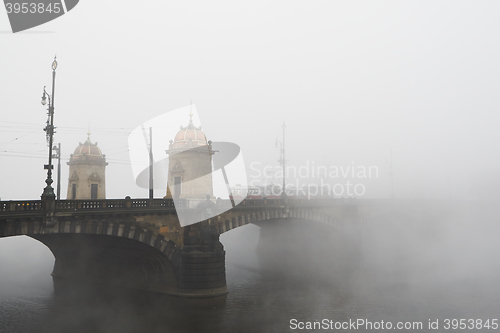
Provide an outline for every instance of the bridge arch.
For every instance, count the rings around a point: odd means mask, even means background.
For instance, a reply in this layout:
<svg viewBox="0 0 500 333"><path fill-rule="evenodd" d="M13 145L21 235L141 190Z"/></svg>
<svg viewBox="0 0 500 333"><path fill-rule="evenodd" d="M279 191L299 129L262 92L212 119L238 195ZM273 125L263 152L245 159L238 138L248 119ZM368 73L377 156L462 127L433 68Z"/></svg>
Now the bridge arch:
<svg viewBox="0 0 500 333"><path fill-rule="evenodd" d="M357 233L358 223L350 207L320 206L312 205L308 202L297 203L291 200L288 205L270 207L254 205L248 202L226 213L220 215L219 219L215 218L210 221L217 226L221 234L228 233L237 228L250 224L254 224L260 227L256 251L257 258L263 272L285 277L292 276L299 279L305 276L321 283L334 279L339 281L353 272L359 259L360 238ZM346 263L345 257L353 258L353 263Z"/></svg>
<svg viewBox="0 0 500 333"><path fill-rule="evenodd" d="M217 227L220 233L220 234L225 233L244 225L251 223L257 224L278 219L300 219L306 221L311 221L320 223L339 229L343 227L342 218L331 213L319 211L313 207L295 207L291 206L277 208L265 207L255 210L238 209L224 213L211 220Z"/></svg>
<svg viewBox="0 0 500 333"><path fill-rule="evenodd" d="M31 237L40 235L55 234L78 234L97 235L112 236L120 238L125 238L137 241L145 244L156 249L162 253L171 260L178 247L174 242L166 237L135 222L114 222L103 219L97 219L90 216L82 219L73 219L54 218L49 222L40 219L36 220L22 219L12 219L0 224L0 238L5 237L22 235L26 235Z"/></svg>
<svg viewBox="0 0 500 333"><path fill-rule="evenodd" d="M90 217L82 219L74 219L54 218L50 221L22 219L13 219L0 224L0 238L22 235L26 235L39 241L49 248L55 258L54 268L52 274L55 282L66 279L96 283L111 283L116 286L161 292L176 295L178 287L177 278L176 256L180 251L179 247L171 240L156 232L136 223L124 222L111 222L101 218L94 218Z"/></svg>

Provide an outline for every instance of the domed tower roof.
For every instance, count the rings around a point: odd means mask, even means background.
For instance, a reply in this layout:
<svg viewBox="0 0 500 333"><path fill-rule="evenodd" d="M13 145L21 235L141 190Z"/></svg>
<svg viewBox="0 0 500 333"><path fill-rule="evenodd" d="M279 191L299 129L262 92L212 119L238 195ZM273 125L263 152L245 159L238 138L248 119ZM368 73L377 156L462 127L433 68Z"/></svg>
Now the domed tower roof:
<svg viewBox="0 0 500 333"><path fill-rule="evenodd" d="M172 143L171 140L171 147L175 149L179 149L207 145L207 139L205 135L201 129L201 126L199 127L194 126L192 119L193 114L190 112L190 121L187 127L181 126L179 131L176 135Z"/></svg>
<svg viewBox="0 0 500 333"><path fill-rule="evenodd" d="M83 143L80 142L78 148L77 146L72 156L71 154L70 162L88 161L94 161L98 163L105 163L105 156L97 145L97 142L93 144L90 140L90 133L88 133L88 139Z"/></svg>

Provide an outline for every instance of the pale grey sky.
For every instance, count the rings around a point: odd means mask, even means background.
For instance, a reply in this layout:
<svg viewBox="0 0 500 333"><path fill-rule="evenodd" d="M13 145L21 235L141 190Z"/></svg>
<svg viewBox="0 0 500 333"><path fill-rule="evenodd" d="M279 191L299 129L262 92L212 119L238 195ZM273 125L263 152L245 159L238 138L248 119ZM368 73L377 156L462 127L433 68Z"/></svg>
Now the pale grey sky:
<svg viewBox="0 0 500 333"><path fill-rule="evenodd" d="M367 181L367 196L390 196L389 161L392 146L396 196L414 197L418 196L467 198L479 195L494 195L500 167L497 148L500 137L499 125L500 45L499 2L489 1L152 1L82 0L71 12L53 21L21 33L12 35L5 10L0 10L0 84L1 110L0 131L1 199L38 199L44 186L47 151L43 129L46 119L45 108L40 105L43 85L51 86L51 62L56 52L58 60L55 106L56 143L62 142L64 162L85 137L90 122L92 135L108 158L107 193L108 198L147 197L148 191L135 186L127 151L127 134L148 119L195 102L206 135L213 141L230 141L240 145L246 162L276 165L279 154L275 146L276 137L280 138L282 121L287 123L287 160L298 167L309 161L325 165L377 165L380 177ZM68 169L63 163L62 198L66 196ZM162 191L155 191L155 197L163 196Z"/></svg>

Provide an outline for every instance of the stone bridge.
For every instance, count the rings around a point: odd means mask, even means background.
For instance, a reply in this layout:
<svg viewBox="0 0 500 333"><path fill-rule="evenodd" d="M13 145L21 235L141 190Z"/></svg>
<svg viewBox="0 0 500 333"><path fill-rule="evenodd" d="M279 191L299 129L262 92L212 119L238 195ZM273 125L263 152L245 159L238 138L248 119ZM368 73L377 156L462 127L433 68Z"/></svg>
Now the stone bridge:
<svg viewBox="0 0 500 333"><path fill-rule="evenodd" d="M196 297L221 295L227 292L225 273L225 252L219 240L220 234L250 223L262 224L267 221L293 219L319 222L340 230L353 224L368 223L372 217L390 212L394 204L372 200L314 199L272 199L246 200L230 210L225 211L232 203L219 199L213 208L224 212L217 216L182 228L176 215L178 210L187 210L202 217L204 212L187 208L187 204L177 200L177 211L172 199L132 199L128 198L117 200L59 200L48 204L41 201L0 201L0 238L19 235L27 235L45 244L54 253L55 263L52 275L55 281L67 279L77 281L108 284L176 295Z"/></svg>

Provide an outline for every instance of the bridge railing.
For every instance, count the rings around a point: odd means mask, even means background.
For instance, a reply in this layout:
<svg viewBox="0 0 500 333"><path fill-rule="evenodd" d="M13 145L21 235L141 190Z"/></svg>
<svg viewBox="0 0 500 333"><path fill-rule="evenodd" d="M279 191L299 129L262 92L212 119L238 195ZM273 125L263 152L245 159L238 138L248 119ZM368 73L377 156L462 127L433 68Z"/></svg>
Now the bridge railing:
<svg viewBox="0 0 500 333"><path fill-rule="evenodd" d="M32 200L30 201L1 201L0 204L0 212L22 212L41 211L41 200Z"/></svg>
<svg viewBox="0 0 500 333"><path fill-rule="evenodd" d="M99 209L121 209L150 208L171 207L175 207L172 199L128 199L120 199L112 200L114 199L92 200L64 200L56 202L56 211L66 211ZM177 202L181 207L185 207L185 201L181 200Z"/></svg>
<svg viewBox="0 0 500 333"><path fill-rule="evenodd" d="M246 199L241 202L241 205L246 206L258 206L267 205L271 206L278 205L282 205L286 202L285 201L281 199Z"/></svg>
<svg viewBox="0 0 500 333"><path fill-rule="evenodd" d="M55 211L99 210L130 209L145 209L178 208L183 208L187 207L187 200L175 199L176 207L173 199L132 199L128 197L124 199L77 200L59 200L55 201ZM335 201L331 199L327 200L319 199L312 200L296 198L288 198L286 199L246 199L238 205L249 207L266 206L299 205L333 205ZM32 200L28 201L0 201L0 212L13 213L21 213L42 211L42 204L41 200ZM217 205L224 207L231 207L231 202L228 200L218 200Z"/></svg>
<svg viewBox="0 0 500 333"><path fill-rule="evenodd" d="M290 197L285 199L250 199L246 199L240 203L240 205L247 206L271 206L294 205L322 206L330 206L334 204L334 203L338 204L344 201L339 201L339 199L327 198L313 198L315 199L299 198Z"/></svg>
<svg viewBox="0 0 500 333"><path fill-rule="evenodd" d="M98 210L131 209L158 209L163 207L168 208L175 208L174 203L172 199L128 199L113 199L91 200L59 200L55 201L55 211L57 212L85 210ZM28 201L0 201L0 213L13 213L42 212L42 200L30 200ZM177 207L180 208L186 207L186 201L181 199L182 200L176 200Z"/></svg>

